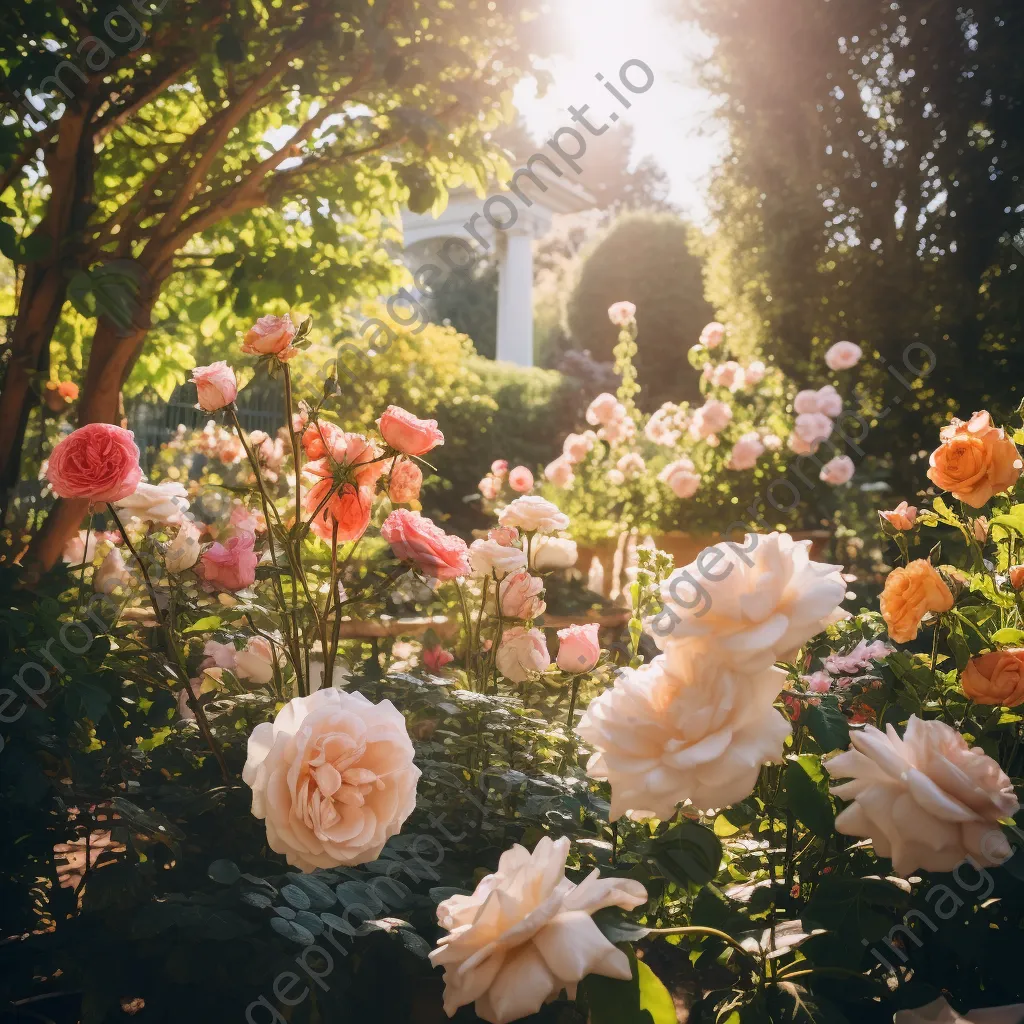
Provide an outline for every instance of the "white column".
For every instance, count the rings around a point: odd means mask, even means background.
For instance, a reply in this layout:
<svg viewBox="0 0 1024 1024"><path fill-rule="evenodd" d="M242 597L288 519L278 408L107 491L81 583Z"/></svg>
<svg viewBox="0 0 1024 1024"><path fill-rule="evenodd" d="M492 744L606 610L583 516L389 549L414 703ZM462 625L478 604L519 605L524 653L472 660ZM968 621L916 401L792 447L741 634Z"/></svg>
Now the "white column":
<svg viewBox="0 0 1024 1024"><path fill-rule="evenodd" d="M533 269L532 232L527 230L505 232L505 244L500 265L496 359L524 366L533 366Z"/></svg>

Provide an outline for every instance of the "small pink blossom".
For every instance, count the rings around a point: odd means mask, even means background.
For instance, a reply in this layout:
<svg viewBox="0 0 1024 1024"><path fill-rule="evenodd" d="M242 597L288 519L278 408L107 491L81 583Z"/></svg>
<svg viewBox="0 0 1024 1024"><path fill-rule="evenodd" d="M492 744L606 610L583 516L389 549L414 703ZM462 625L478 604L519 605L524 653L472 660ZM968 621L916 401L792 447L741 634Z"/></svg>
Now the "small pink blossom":
<svg viewBox="0 0 1024 1024"><path fill-rule="evenodd" d="M724 341L725 333L725 329L724 325L716 321L706 325L702 330L699 341L699 343L709 349L716 348Z"/></svg>
<svg viewBox="0 0 1024 1024"><path fill-rule="evenodd" d="M508 461L501 459L492 462L491 467L491 474L498 477L504 477L508 472L509 468Z"/></svg>
<svg viewBox="0 0 1024 1024"><path fill-rule="evenodd" d="M608 310L609 319L613 325L621 327L627 326L635 317L636 307L632 302L626 301L620 301L611 305Z"/></svg>
<svg viewBox="0 0 1024 1024"><path fill-rule="evenodd" d="M235 591L251 586L255 580L255 574L258 558L254 550L255 536L251 533L239 533L223 544L217 542L204 552L196 568L197 575L204 581L204 586L209 590L217 589Z"/></svg>
<svg viewBox="0 0 1024 1024"><path fill-rule="evenodd" d="M237 396L237 383L234 371L225 361L219 361L206 366L196 366L192 372L192 382L196 384L198 405L203 411L212 412L232 404Z"/></svg>
<svg viewBox="0 0 1024 1024"><path fill-rule="evenodd" d="M512 469L509 473L508 480L510 488L518 493L524 494L529 492L534 487L534 478L533 474L527 467L520 465Z"/></svg>
<svg viewBox="0 0 1024 1024"><path fill-rule="evenodd" d="M454 660L454 655L440 646L436 645L432 647L424 647L422 653L422 659L425 666L432 672L436 673L441 671L450 663Z"/></svg>
<svg viewBox="0 0 1024 1024"><path fill-rule="evenodd" d="M514 545L519 538L519 531L516 527L499 526L489 530L487 535L488 539L500 545L509 547Z"/></svg>
<svg viewBox="0 0 1024 1024"><path fill-rule="evenodd" d="M863 354L861 347L849 341L839 341L829 348L825 355L825 361L830 370L837 371L851 368L858 363Z"/></svg>
<svg viewBox="0 0 1024 1024"><path fill-rule="evenodd" d="M563 456L554 460L545 467L544 474L545 478L557 487L564 489L571 487L575 478L572 461Z"/></svg>
<svg viewBox="0 0 1024 1024"><path fill-rule="evenodd" d="M855 466L851 458L847 456L837 456L825 464L822 468L819 476L822 481L834 486L845 484L851 480L855 472Z"/></svg>
<svg viewBox="0 0 1024 1024"><path fill-rule="evenodd" d="M615 395L606 392L599 395L591 402L586 412L587 422L593 426L605 426L625 417L626 413L625 407L619 402Z"/></svg>

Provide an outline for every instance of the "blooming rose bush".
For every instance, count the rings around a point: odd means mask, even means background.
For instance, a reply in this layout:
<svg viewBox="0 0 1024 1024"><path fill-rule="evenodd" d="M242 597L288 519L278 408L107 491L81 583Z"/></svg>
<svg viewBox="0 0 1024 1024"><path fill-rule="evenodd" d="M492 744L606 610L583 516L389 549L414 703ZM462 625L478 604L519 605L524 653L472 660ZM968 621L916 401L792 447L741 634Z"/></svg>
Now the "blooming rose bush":
<svg viewBox="0 0 1024 1024"><path fill-rule="evenodd" d="M4 668L15 682L0 702L13 777L3 805L33 818L6 847L17 863L11 890L27 892L11 947L27 962L28 989L69 977L118 1017L162 1005L169 993L201 991L259 1024L275 1018L282 963L305 985L319 1015L401 1021L440 1011L499 1024L529 1018L579 1024L674 1024L678 997L694 1022L973 1020L1020 1006L1024 990L1012 966L1024 911L1016 830L1024 762L1022 574L1024 527L1017 448L1024 435L980 413L943 431L931 469L953 498L909 495L878 519L893 562L876 611L851 596L843 566L811 560L810 545L776 529L728 530L745 481L816 448L818 486L844 486L825 434L839 428L858 351L831 352L831 382L793 394L773 368L734 358L725 326L710 324L692 360L702 376L702 403L640 416L632 361L640 310L618 303L620 392L600 396L544 474L496 460L485 477L492 528L462 537L443 517L422 515L423 456L445 441L435 422L393 405L342 426L335 378L309 389L296 372L311 324L263 317L225 366L196 368L197 399L211 423L166 445L145 480L131 433L114 427L73 432L49 454L53 491L93 503L54 574L4 594ZM701 504L726 537L683 565L642 544L619 613L553 614L556 579L577 562L577 495L614 472L615 519L655 533L664 502ZM287 397L284 424L274 433L243 429L231 390L255 365L276 379ZM82 853L74 893L46 884L67 852ZM697 979L692 991L665 991L675 963Z"/></svg>

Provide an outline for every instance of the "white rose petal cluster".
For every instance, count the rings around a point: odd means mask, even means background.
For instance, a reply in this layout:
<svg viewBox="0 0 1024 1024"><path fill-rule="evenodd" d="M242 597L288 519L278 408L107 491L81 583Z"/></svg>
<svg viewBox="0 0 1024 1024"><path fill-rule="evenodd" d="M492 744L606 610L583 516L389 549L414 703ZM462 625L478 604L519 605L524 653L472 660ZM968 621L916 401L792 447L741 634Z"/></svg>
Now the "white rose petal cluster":
<svg viewBox="0 0 1024 1024"><path fill-rule="evenodd" d="M712 664L705 658L692 656L669 672L664 654L643 667L620 674L614 686L590 702L576 732L596 749L586 768L592 778L612 781L611 820L621 816L670 818L683 798L702 811L725 806L744 799L753 790L761 765L767 761L781 762L784 741L790 733L790 722L772 705L785 683L785 673L775 667L750 675Z"/></svg>
<svg viewBox="0 0 1024 1024"><path fill-rule="evenodd" d="M791 723L774 707L787 677L773 664L790 656L829 621L846 592L839 566L811 563L808 542L796 542L786 534L747 535L743 545L727 542L705 549L692 564L674 572L662 587L663 610L647 624L663 654L648 665L621 673L610 690L596 698L584 713L576 732L596 749L588 764L588 775L612 784L611 816L670 818L681 801L705 811L737 802L753 791L762 763L781 761Z"/></svg>
<svg viewBox="0 0 1024 1024"><path fill-rule="evenodd" d="M499 578L526 566L526 553L520 548L502 544L493 539L477 539L469 546L469 562L474 576L490 578L493 572Z"/></svg>
<svg viewBox="0 0 1024 1024"><path fill-rule="evenodd" d="M923 720L911 715L901 739L891 724L884 733L871 725L851 735L851 748L824 763L832 778L851 780L834 787L831 792L850 803L836 818L836 828L842 834L871 839L876 853L892 860L895 873L906 876L920 869L938 872L951 872L970 856L976 866L998 866L1010 857L1012 850L997 822L1016 813L1020 806L1010 779L980 747L970 747L959 732L939 720Z"/></svg>
<svg viewBox="0 0 1024 1024"><path fill-rule="evenodd" d="M154 485L143 480L139 482L134 493L115 503L116 507L133 519L158 525L171 525L181 523L190 506L185 487L180 483L169 481Z"/></svg>
<svg viewBox="0 0 1024 1024"><path fill-rule="evenodd" d="M534 539L531 549L531 558L534 569L538 571L568 569L576 565L578 558L578 549L576 541L566 538L547 535L540 535Z"/></svg>
<svg viewBox="0 0 1024 1024"><path fill-rule="evenodd" d="M796 541L787 533L746 534L743 545L726 541L705 549L690 565L674 571L661 587L664 609L650 621L649 628L659 648L667 653L670 665L680 642L702 645L705 650L717 653L726 663L742 671L756 672L790 658L806 641L823 630L846 594L841 566L815 562L810 559L810 541Z"/></svg>
<svg viewBox="0 0 1024 1024"><path fill-rule="evenodd" d="M629 911L647 902L647 892L639 882L624 878L601 878L597 868L577 886L564 876L570 839L541 838L532 853L517 844L500 856L497 871L482 878L472 895L455 895L437 906L438 924L447 931L429 957L433 965L444 968L444 1010L451 1017L460 1007L473 1003L476 1016L493 1024L506 1024L535 1013L565 990L574 999L578 982L591 973L627 981L631 974L628 957L604 936L590 916L600 909L613 906Z"/></svg>
<svg viewBox="0 0 1024 1024"><path fill-rule="evenodd" d="M375 861L388 838L397 833L414 808L419 770L413 763L413 748L403 716L387 699L375 705L361 694L329 688L287 702L274 721L258 724L248 739L248 755L242 777L252 790L252 814L266 821L268 846L286 857L288 863L304 872L341 865L350 866Z"/></svg>
<svg viewBox="0 0 1024 1024"><path fill-rule="evenodd" d="M500 525L517 528L522 532L556 533L568 528L570 521L568 516L563 513L551 502L541 497L533 495L525 495L514 500L502 510L498 517Z"/></svg>

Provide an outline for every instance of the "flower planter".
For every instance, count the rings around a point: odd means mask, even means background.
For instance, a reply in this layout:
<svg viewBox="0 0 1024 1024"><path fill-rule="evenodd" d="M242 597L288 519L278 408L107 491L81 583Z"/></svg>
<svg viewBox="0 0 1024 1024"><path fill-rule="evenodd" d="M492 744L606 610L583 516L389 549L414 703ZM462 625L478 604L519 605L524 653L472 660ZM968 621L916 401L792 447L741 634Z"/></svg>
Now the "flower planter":
<svg viewBox="0 0 1024 1024"><path fill-rule="evenodd" d="M626 584L625 570L630 564L630 550L637 536L626 531L616 538L609 538L591 545L578 544L579 556L577 566L586 576L594 558L598 560L603 573L603 581L599 591L606 599L619 600ZM724 540L720 533L691 534L681 531L672 531L667 533L651 535L656 547L672 556L675 566L680 567L691 563L703 549ZM795 540L811 540L811 558L822 562L832 534L829 530L811 530L791 531Z"/></svg>

